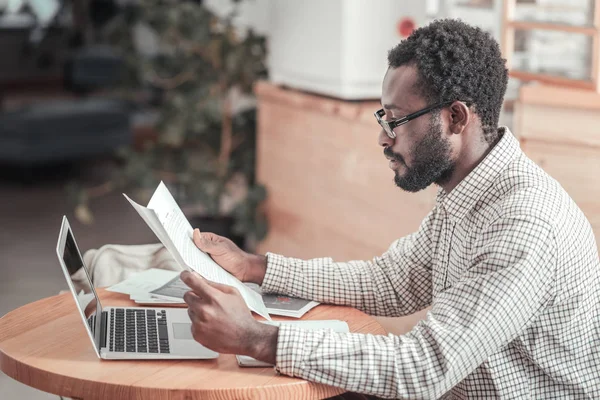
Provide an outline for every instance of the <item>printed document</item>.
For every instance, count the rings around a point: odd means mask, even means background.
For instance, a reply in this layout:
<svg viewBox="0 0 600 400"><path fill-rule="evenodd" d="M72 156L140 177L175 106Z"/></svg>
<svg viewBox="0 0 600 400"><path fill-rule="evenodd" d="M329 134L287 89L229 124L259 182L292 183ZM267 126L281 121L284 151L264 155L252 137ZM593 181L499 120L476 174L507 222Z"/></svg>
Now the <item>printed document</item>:
<svg viewBox="0 0 600 400"><path fill-rule="evenodd" d="M246 286L240 281L220 266L205 253L199 249L192 240L193 229L169 191L162 181L150 200L147 207L142 206L123 194L179 264L184 268L195 271L205 278L215 282L232 286L238 289L250 309L270 321L269 315L261 296Z"/></svg>
<svg viewBox="0 0 600 400"><path fill-rule="evenodd" d="M261 295L264 304L265 304L267 311L270 315L278 315L296 318L300 318L310 310L321 303L277 294L263 294L259 286L252 283L245 283L244 285ZM160 300L176 302L177 301L183 301L183 295L191 289L176 275L169 280L149 291L148 295Z"/></svg>

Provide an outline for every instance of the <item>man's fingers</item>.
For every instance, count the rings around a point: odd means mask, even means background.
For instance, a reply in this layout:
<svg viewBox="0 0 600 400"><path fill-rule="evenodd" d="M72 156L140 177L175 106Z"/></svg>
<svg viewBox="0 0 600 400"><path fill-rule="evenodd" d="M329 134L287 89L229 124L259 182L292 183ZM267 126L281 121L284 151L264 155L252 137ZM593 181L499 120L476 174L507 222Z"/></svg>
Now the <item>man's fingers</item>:
<svg viewBox="0 0 600 400"><path fill-rule="evenodd" d="M232 286L210 281L202 277L198 274L187 271L183 271L180 276L183 282L187 284L193 291L201 297L203 293L207 295L211 293L211 289L216 289L222 292L227 293L231 293L233 288Z"/></svg>
<svg viewBox="0 0 600 400"><path fill-rule="evenodd" d="M207 280L203 278L198 274L187 271L183 271L180 275L181 280L195 292L199 297L206 298L210 298L213 293L214 295L214 288L209 284Z"/></svg>
<svg viewBox="0 0 600 400"><path fill-rule="evenodd" d="M202 250L206 251L209 245L207 240L203 239L202 234L199 230L199 229L195 228L193 232L193 240L197 247Z"/></svg>
<svg viewBox="0 0 600 400"><path fill-rule="evenodd" d="M231 293L235 288L229 285L219 283L212 281L206 280L206 283L216 289L222 292L227 293Z"/></svg>
<svg viewBox="0 0 600 400"><path fill-rule="evenodd" d="M197 247L206 252L210 252L211 249L215 250L215 246L218 241L218 236L212 233L206 232L201 232L197 227L193 232L193 240Z"/></svg>
<svg viewBox="0 0 600 400"><path fill-rule="evenodd" d="M199 304L200 304L202 299L192 291L189 291L185 293L183 298L185 302L189 306L193 306Z"/></svg>

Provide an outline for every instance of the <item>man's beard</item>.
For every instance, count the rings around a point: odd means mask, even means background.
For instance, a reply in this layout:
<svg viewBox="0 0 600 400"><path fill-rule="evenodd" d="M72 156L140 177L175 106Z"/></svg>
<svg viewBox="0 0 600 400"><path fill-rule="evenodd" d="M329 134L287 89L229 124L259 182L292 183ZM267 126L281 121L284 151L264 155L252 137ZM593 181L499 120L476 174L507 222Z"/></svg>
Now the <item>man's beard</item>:
<svg viewBox="0 0 600 400"><path fill-rule="evenodd" d="M397 186L406 191L413 192L417 192L426 188L433 183L440 185L449 180L454 170L455 163L451 158L451 149L449 141L443 138L443 133L439 113L432 116L430 125L427 133L423 139L417 144L412 153L413 166L408 167L404 161L403 157L399 154L392 152L390 147L387 147L383 150L385 155L394 159L405 167L405 174L401 177L396 170L394 180Z"/></svg>

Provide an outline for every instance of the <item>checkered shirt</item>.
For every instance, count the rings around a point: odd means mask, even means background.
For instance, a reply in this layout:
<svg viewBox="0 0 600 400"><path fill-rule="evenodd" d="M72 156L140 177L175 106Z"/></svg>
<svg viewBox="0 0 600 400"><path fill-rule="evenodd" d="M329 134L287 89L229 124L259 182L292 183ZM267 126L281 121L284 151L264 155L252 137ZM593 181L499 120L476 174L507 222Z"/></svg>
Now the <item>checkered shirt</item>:
<svg viewBox="0 0 600 400"><path fill-rule="evenodd" d="M268 266L262 289L332 304L352 306L374 316L404 316L431 306L427 316L408 333L400 336L308 331L289 326L280 326L277 346L276 369L283 374L387 398L436 399L600 399L600 261L591 226L582 212L559 184L525 156L514 136L505 128L500 128L502 137L479 165L448 194L440 189L434 208L423 221L418 231L395 241L384 254L369 261L335 262L329 258L303 260L267 253Z"/></svg>

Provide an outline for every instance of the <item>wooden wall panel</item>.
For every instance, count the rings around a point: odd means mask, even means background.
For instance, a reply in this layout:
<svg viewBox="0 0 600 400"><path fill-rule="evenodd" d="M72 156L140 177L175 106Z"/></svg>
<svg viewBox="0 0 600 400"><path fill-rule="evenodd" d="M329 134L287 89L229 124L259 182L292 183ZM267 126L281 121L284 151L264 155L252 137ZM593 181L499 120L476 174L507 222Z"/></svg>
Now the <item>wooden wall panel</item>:
<svg viewBox="0 0 600 400"><path fill-rule="evenodd" d="M522 141L533 140L586 147L591 146L600 148L600 110L587 110L576 108L554 107L535 104L527 104L520 101L516 107L520 110L518 123L519 137Z"/></svg>
<svg viewBox="0 0 600 400"><path fill-rule="evenodd" d="M594 92L541 85L522 86L518 102L515 106L515 113L518 117L515 121L515 129L519 135L523 151L561 184L582 210L590 222L596 236L596 241L600 248L600 164L600 94Z"/></svg>
<svg viewBox="0 0 600 400"><path fill-rule="evenodd" d="M527 155L560 183L582 210L592 225L596 237L596 241L600 249L600 148L573 146L536 141L525 141L522 146Z"/></svg>

